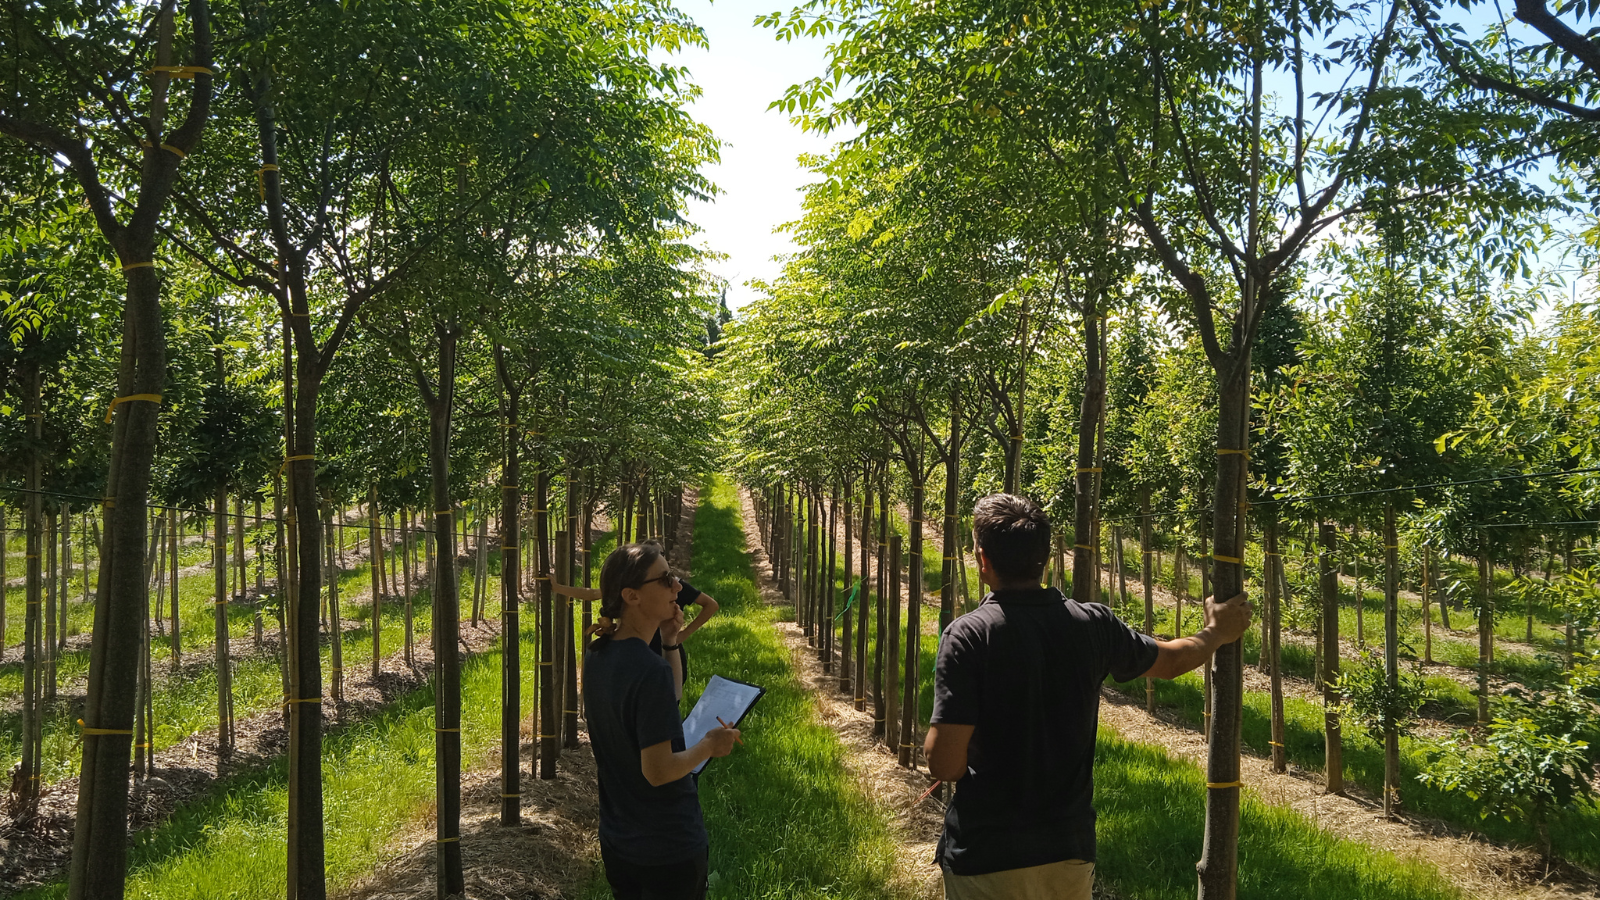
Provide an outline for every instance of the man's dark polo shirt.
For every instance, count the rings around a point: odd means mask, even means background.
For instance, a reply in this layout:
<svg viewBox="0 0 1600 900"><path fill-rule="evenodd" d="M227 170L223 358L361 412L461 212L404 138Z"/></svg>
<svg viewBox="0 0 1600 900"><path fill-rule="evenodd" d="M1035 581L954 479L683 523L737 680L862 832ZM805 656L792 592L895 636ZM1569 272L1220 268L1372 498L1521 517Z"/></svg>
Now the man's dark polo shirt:
<svg viewBox="0 0 1600 900"><path fill-rule="evenodd" d="M958 875L977 875L1074 859L1095 860L1095 845L1092 776L1100 686L1108 674L1120 681L1143 675L1154 664L1158 650L1153 638L1137 633L1101 604L1079 604L1052 588L989 593L978 608L952 622L943 635L937 659L933 723L975 725L968 751L968 767L948 808L938 851L939 863Z"/></svg>

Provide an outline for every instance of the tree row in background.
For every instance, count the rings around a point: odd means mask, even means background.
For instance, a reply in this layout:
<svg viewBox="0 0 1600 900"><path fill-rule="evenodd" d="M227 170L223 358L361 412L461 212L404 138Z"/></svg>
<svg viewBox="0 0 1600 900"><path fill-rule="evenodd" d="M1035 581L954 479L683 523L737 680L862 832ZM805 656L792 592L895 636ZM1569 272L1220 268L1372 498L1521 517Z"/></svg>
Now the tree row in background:
<svg viewBox="0 0 1600 900"><path fill-rule="evenodd" d="M681 69L650 63L651 50L703 42L699 30L668 5L651 3L237 4L166 0L145 4L24 4L5 35L1 92L0 307L8 339L0 349L0 534L22 533L22 604L6 651L26 656L12 814L25 817L41 789L47 722L81 721L82 753L70 897L121 897L126 873L130 764L147 773L154 754L152 693L194 673L181 656L208 653L217 688L217 750L224 759L233 745L232 630L243 621L281 668L289 776L288 895L324 897L321 751L324 707L339 704L347 679L340 573L348 552L366 556L372 678L389 652L413 663L413 631L429 634L435 683L440 895L462 891L459 832L461 568L472 569L471 620L484 618L490 568L501 583L507 794L517 793L519 605L537 603L543 775L553 777L558 739L575 735L574 694L576 611L550 594L548 578L590 575L591 523L607 514L615 537L670 536L683 486L711 467L714 408L704 355L716 334L716 291L681 215L685 201L713 191L697 169L716 155L716 141L681 110L691 90ZM204 529L215 587L204 638L178 620L180 568L198 563L187 531ZM81 697L66 714L53 706L67 631L88 631ZM404 604L404 646L383 647L384 603ZM89 603L66 592L74 550ZM431 623L413 623L413 597L431 608ZM172 676L151 663L155 653L171 654Z"/></svg>

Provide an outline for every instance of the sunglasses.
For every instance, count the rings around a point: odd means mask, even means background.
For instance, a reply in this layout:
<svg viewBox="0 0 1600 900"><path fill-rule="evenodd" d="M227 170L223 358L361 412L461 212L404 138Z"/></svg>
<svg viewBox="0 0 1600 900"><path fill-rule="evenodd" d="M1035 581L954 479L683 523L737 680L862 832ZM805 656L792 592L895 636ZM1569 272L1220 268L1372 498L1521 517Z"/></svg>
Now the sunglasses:
<svg viewBox="0 0 1600 900"><path fill-rule="evenodd" d="M662 587L670 589L675 587L679 580L678 576L670 570L655 578L648 579L641 583L640 588L653 583L659 583Z"/></svg>

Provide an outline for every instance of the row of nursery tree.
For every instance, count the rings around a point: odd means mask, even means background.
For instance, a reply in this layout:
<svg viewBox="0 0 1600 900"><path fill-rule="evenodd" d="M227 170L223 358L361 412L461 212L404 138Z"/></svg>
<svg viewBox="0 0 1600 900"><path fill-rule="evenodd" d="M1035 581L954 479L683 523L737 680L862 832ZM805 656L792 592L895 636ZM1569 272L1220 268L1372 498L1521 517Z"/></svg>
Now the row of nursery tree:
<svg viewBox="0 0 1600 900"><path fill-rule="evenodd" d="M1543 826L1547 812L1588 794L1593 771L1593 634L1600 622L1593 541L1600 514L1600 308L1562 282L1592 263L1592 91L1600 74L1600 48L1540 4L1517 4L1518 33L1428 2L920 3L820 0L762 19L784 39L824 34L831 43L829 70L774 104L816 131L850 130L833 154L815 159L801 218L789 227L799 249L728 332L719 362L729 396L734 468L755 490L777 573L819 635L842 614L847 655L852 613L829 608L827 531L834 502L860 510L863 560L897 529L871 527L873 504L902 524L909 567L902 654L861 651L872 610L856 605L855 685L872 684L884 739L914 764L922 586L939 570L939 627L960 610L965 515L976 497L1000 489L1035 496L1065 525L1053 576L1079 599L1125 599L1128 574L1143 575L1144 602L1123 607L1135 623L1155 631L1153 556L1171 552L1176 575L1192 564L1205 592L1229 596L1252 584L1262 619L1262 665L1273 674L1273 759L1284 767L1280 638L1286 624L1310 640L1325 698L1328 789L1341 790L1341 718L1367 723L1385 748L1385 811L1398 800L1400 739L1425 698L1401 655L1431 659L1434 615L1478 628L1477 727L1441 753L1423 777ZM1244 647L1224 647L1206 673L1208 797L1199 895L1231 898L1236 885ZM1493 664L1496 616L1526 612L1531 644L1536 610L1559 660L1510 692ZM1402 591L1420 591L1426 648L1402 645ZM1342 638L1382 645L1376 661L1341 674ZM1364 573L1385 595L1369 637L1359 585ZM901 593L878 576L892 611L873 625L894 642ZM1341 598L1353 574L1357 635L1341 633Z"/></svg>
<svg viewBox="0 0 1600 900"><path fill-rule="evenodd" d="M553 778L558 737L573 737L574 611L553 602L548 578L588 578L594 517L603 509L624 537L673 535L683 484L711 468L717 415L706 357L720 327L716 291L681 215L687 201L713 191L698 169L717 155L716 140L682 111L693 90L681 68L651 62L651 53L704 42L699 30L667 3L516 0L330 3L161 1L13 4L0 46L0 285L0 537L25 534L8 576L25 584L22 629L1 641L24 657L22 747L9 808L22 820L39 796L41 743L73 607L93 603L81 704L69 712L83 743L68 896L122 897L128 859L130 760L147 772L153 755L150 695L163 676L152 655L195 653L180 640L178 585L187 529L210 536L219 755L232 745L229 625L275 619L288 737L288 896L325 897L321 754L324 711L342 696L340 568L348 544L371 565L372 672L380 667L383 603L405 603L405 662L412 662L412 594L431 593L440 895L459 893L461 568L475 566L472 619L486 615L486 576L498 574L506 686L504 747L509 824L518 823L520 635L539 637L542 775ZM521 601L539 601L537 627L518 628ZM84 569L81 596L67 590L74 560Z"/></svg>

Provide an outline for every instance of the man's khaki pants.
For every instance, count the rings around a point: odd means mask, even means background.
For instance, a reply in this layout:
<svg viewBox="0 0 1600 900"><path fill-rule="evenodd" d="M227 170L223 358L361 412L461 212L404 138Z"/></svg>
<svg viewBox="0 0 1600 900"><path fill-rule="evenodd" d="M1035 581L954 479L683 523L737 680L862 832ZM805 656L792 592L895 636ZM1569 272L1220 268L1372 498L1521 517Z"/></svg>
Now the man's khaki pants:
<svg viewBox="0 0 1600 900"><path fill-rule="evenodd" d="M1090 900L1093 881L1094 863L1076 859L1042 865L971 876L956 875L947 869L943 871L944 897L948 900Z"/></svg>

